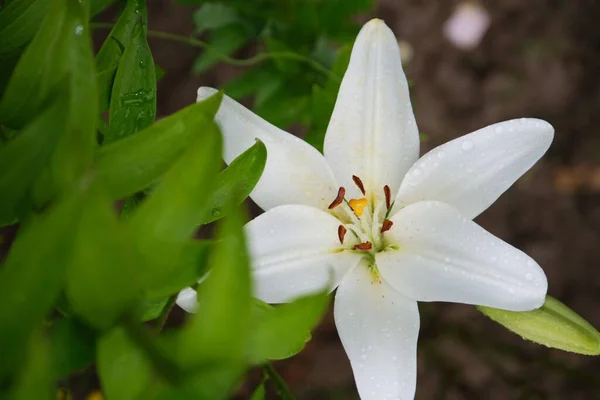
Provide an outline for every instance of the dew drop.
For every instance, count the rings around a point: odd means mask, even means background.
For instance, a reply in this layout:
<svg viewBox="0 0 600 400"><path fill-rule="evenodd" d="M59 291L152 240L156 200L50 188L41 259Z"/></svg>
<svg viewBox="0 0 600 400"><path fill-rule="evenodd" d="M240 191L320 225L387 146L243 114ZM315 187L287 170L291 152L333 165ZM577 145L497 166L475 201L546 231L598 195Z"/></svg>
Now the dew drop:
<svg viewBox="0 0 600 400"><path fill-rule="evenodd" d="M532 260L528 260L526 264L527 264L528 267L533 267L535 264L536 263Z"/></svg>
<svg viewBox="0 0 600 400"><path fill-rule="evenodd" d="M461 147L463 151L470 151L474 146L473 142L469 140L465 140L462 144Z"/></svg>
<svg viewBox="0 0 600 400"><path fill-rule="evenodd" d="M527 273L525 274L525 278L527 281L531 281L533 279L533 275L531 273Z"/></svg>
<svg viewBox="0 0 600 400"><path fill-rule="evenodd" d="M81 36L83 32L84 28L83 25L77 25L75 28L75 33L77 36Z"/></svg>
<svg viewBox="0 0 600 400"><path fill-rule="evenodd" d="M446 156L445 155L444 151L440 151L437 153L437 157L440 159L442 159Z"/></svg>

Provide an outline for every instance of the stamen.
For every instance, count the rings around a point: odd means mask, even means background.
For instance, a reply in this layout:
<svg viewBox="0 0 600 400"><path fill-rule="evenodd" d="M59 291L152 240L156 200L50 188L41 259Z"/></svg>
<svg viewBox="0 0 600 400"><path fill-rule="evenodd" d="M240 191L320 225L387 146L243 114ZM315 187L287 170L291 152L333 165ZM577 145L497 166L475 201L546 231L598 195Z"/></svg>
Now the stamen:
<svg viewBox="0 0 600 400"><path fill-rule="evenodd" d="M328 209L333 209L338 206L343 202L345 195L345 189L344 187L340 187L338 191L337 195L333 202L328 206Z"/></svg>
<svg viewBox="0 0 600 400"><path fill-rule="evenodd" d="M380 233L383 233L391 229L393 223L391 220L387 219L386 218L383 222Z"/></svg>
<svg viewBox="0 0 600 400"><path fill-rule="evenodd" d="M338 228L338 237L341 244L343 244L345 235L347 233L347 229L342 225L339 225Z"/></svg>
<svg viewBox="0 0 600 400"><path fill-rule="evenodd" d="M359 177L355 175L352 175L352 178L354 182L359 189L362 193L364 195L366 195L366 192L363 183Z"/></svg>
<svg viewBox="0 0 600 400"><path fill-rule="evenodd" d="M358 217L362 216L363 213L368 204L368 202L366 198L363 198L359 199L352 199L349 201L349 205Z"/></svg>
<svg viewBox="0 0 600 400"><path fill-rule="evenodd" d="M384 191L385 196L386 208L389 210L391 206L391 191L388 185L385 185L383 189Z"/></svg>
<svg viewBox="0 0 600 400"><path fill-rule="evenodd" d="M354 249L357 250L371 250L372 248L372 243L367 241L368 242L361 243L354 246Z"/></svg>

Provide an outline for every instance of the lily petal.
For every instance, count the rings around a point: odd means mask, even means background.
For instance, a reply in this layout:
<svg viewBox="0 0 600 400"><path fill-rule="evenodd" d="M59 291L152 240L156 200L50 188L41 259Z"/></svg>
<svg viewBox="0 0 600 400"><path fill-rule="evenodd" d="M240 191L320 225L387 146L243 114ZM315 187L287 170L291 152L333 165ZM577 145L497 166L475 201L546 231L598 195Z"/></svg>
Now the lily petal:
<svg viewBox="0 0 600 400"><path fill-rule="evenodd" d="M376 261L380 272L389 284L407 297L419 301L442 301L480 305L514 311L525 311L537 308L543 304L547 290L547 280L543 271L535 261L519 250L489 233L446 203L426 201L409 205L392 217L393 227L386 235L386 240L397 245L399 250L390 250L377 254Z"/></svg>
<svg viewBox="0 0 600 400"><path fill-rule="evenodd" d="M417 303L404 297L395 291L384 281L377 280L364 261L343 279L336 293L334 312L335 321L340 338L351 363L358 391L362 400L383 400L414 399L416 385L416 357L417 341L420 321Z"/></svg>
<svg viewBox="0 0 600 400"><path fill-rule="evenodd" d="M382 189L384 185L389 185L393 194L397 191L404 174L419 156L419 136L411 105L407 81L401 65L400 52L396 37L383 21L375 19L367 23L360 32L354 44L349 64L343 79L333 113L327 131L324 144L324 153L339 183L344 186L352 197L358 196L359 192L352 180L352 175L358 176L363 182L367 191L381 197L384 195Z"/></svg>
<svg viewBox="0 0 600 400"><path fill-rule="evenodd" d="M245 225L253 268L253 276L255 280L255 296L268 303L283 303L299 296L329 288L333 290L345 274L360 261L361 255L341 250L341 245L337 236L337 231L340 221L325 212L312 207L300 205L285 205L271 209Z"/></svg>
<svg viewBox="0 0 600 400"><path fill-rule="evenodd" d="M236 157L254 144L256 139L263 141L267 149L268 155L263 175L250 196L262 209L267 210L283 204L303 204L325 209L336 196L338 188L332 173L324 157L314 148L302 140L272 125L229 97L224 96L215 118L221 129L224 141L224 159L228 164ZM201 86L198 90L197 102L203 100L215 93L215 89Z"/></svg>
<svg viewBox="0 0 600 400"><path fill-rule="evenodd" d="M181 290L176 299L176 304L180 307L185 311L189 313L195 313L198 307L197 296L197 292L193 289L188 287Z"/></svg>
<svg viewBox="0 0 600 400"><path fill-rule="evenodd" d="M399 190L392 214L404 206L423 200L437 200L450 204L467 217L474 218L486 209L540 158L548 149L553 139L554 128L544 120L523 118L494 124L449 142L434 149L423 156L408 172Z"/></svg>

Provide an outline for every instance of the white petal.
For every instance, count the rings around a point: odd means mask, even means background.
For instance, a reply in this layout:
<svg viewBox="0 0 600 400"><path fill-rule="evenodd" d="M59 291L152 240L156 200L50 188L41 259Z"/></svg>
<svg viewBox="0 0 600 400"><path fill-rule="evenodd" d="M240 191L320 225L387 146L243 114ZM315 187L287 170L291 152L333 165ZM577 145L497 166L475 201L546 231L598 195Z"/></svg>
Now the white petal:
<svg viewBox="0 0 600 400"><path fill-rule="evenodd" d="M180 291L178 295L175 303L185 311L189 313L195 313L198 307L197 296L197 292L193 289L188 287Z"/></svg>
<svg viewBox="0 0 600 400"><path fill-rule="evenodd" d="M264 210L285 204L303 204L325 209L336 197L338 187L324 157L314 148L302 140L272 125L229 97L224 96L219 110L215 118L221 129L224 141L224 160L228 163L254 144L257 138L264 142L268 152L266 165L262 177L250 195L255 202ZM198 91L198 102L215 93L216 89L201 87Z"/></svg>
<svg viewBox="0 0 600 400"><path fill-rule="evenodd" d="M351 363L358 391L362 400L383 400L414 399L416 384L416 354L418 333L420 324L417 303L402 296L383 281L374 279L365 262L361 264L347 275L338 288L335 301L334 316L340 338Z"/></svg>
<svg viewBox="0 0 600 400"><path fill-rule="evenodd" d="M418 301L443 301L481 305L515 311L524 311L536 308L543 304L547 289L547 281L544 272L536 262L524 253L489 233L445 203L427 201L409 205L391 218L393 226L386 234L386 239L397 246L398 250L390 250L376 254L376 261L380 272L390 285L408 297Z"/></svg>
<svg viewBox="0 0 600 400"><path fill-rule="evenodd" d="M437 200L450 204L467 217L474 218L487 208L540 158L549 147L554 135L554 128L545 121L525 118L494 124L449 142L436 148L423 156L408 172L399 190L393 212L408 204L423 200Z"/></svg>
<svg viewBox="0 0 600 400"><path fill-rule="evenodd" d="M335 288L346 272L357 264L362 256L343 250L336 234L340 221L328 214L315 208L301 205L287 205L274 208L261 215L246 225L246 229L250 253L253 263L253 276L255 280L255 297L270 303L282 303L299 296L329 288Z"/></svg>
<svg viewBox="0 0 600 400"><path fill-rule="evenodd" d="M352 174L360 177L368 190L383 198L383 186L387 184L396 193L403 176L418 157L419 153L419 136L410 101L407 80L403 72L397 40L392 31L381 20L375 19L367 23L360 32L354 44L348 68L343 79L324 143L324 153L339 183L347 189L353 198L359 193L352 182Z"/></svg>

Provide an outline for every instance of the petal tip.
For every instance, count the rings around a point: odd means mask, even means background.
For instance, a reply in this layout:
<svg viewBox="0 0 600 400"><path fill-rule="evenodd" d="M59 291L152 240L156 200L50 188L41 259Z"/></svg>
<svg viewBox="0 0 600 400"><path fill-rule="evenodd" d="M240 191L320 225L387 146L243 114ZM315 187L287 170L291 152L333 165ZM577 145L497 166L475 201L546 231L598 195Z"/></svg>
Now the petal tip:
<svg viewBox="0 0 600 400"><path fill-rule="evenodd" d="M218 92L218 90L214 88L201 86L203 87L198 87L197 94L197 102L204 100L214 94Z"/></svg>

